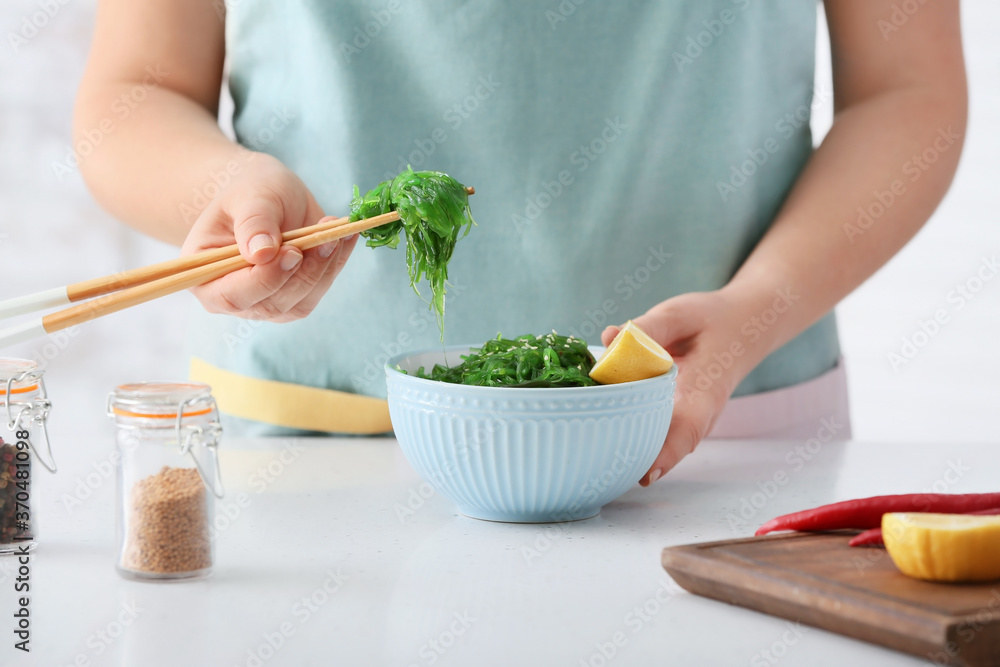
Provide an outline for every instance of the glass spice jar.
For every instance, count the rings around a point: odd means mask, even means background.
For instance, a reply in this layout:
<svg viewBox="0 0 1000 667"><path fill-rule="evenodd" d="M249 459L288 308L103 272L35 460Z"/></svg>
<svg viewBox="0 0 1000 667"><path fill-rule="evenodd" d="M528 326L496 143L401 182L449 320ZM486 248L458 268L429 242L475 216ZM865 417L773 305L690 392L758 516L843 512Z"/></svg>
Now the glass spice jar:
<svg viewBox="0 0 1000 667"><path fill-rule="evenodd" d="M38 531L33 482L33 452L39 462L52 473L56 470L47 431L47 418L52 405L47 397L43 376L44 371L36 361L13 358L0 358L0 398L6 419L6 429L0 428L0 555L22 553L35 547ZM48 459L43 458L35 446L41 441Z"/></svg>
<svg viewBox="0 0 1000 667"><path fill-rule="evenodd" d="M201 578L210 574L213 563L213 547L209 529L214 518L214 497L222 498L223 490L218 461L217 448L221 434L218 411L209 386L196 383L151 383L121 384L108 397L108 413L117 426L118 465L117 520L118 572L127 578L168 580Z"/></svg>

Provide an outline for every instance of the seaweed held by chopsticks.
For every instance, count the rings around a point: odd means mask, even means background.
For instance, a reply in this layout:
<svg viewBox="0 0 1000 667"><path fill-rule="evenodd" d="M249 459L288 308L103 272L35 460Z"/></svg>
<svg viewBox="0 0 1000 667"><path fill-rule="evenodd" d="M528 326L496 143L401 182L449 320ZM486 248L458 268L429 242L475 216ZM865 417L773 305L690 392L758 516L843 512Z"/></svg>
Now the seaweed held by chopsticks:
<svg viewBox="0 0 1000 667"><path fill-rule="evenodd" d="M588 375L595 361L585 342L573 337L560 336L554 332L543 336L523 335L513 339L505 339L500 335L478 348L471 349L470 354L462 356L463 362L453 367L435 365L428 376L422 367L415 372L416 377L457 384L502 387L555 387L588 386L596 384Z"/></svg>
<svg viewBox="0 0 1000 667"><path fill-rule="evenodd" d="M442 341L444 333L445 298L448 274L447 266L458 240L466 235L475 223L471 215L466 187L447 174L434 171L414 171L409 167L391 180L382 182L362 197L356 185L350 209L352 222L394 211L399 212L400 220L361 232L368 247L386 246L396 248L400 240L400 232L406 232L406 260L411 286L419 296L418 283L425 278L429 282L432 295L429 304L436 314Z"/></svg>

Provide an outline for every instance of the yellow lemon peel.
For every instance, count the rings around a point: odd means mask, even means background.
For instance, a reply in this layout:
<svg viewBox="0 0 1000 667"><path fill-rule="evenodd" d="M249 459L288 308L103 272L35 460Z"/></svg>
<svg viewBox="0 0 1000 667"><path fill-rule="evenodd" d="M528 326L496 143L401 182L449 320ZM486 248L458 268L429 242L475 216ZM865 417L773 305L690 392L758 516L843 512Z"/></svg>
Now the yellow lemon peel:
<svg viewBox="0 0 1000 667"><path fill-rule="evenodd" d="M894 563L906 575L924 580L944 582L980 582L1000 579L1000 516L988 516L918 513L886 513L882 520L883 541Z"/></svg>
<svg viewBox="0 0 1000 667"><path fill-rule="evenodd" d="M659 344L629 320L620 331L591 370L590 377L597 382L603 384L621 383L646 379L667 373L673 366L673 359Z"/></svg>

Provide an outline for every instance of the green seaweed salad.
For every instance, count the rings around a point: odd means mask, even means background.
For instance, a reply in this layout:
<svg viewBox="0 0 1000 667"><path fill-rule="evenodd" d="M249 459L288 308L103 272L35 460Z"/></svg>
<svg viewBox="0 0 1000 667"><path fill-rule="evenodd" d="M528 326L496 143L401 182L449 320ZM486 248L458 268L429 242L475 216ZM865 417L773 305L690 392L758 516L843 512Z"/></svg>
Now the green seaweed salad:
<svg viewBox="0 0 1000 667"><path fill-rule="evenodd" d="M413 171L410 167L391 180L382 182L362 196L356 185L350 208L352 222L394 211L398 211L400 219L362 232L367 246L397 248L401 232L406 232L406 262L411 286L419 296L418 283L425 278L429 283L432 295L429 306L435 312L442 341L444 336L445 299L448 275L447 268L457 241L466 235L474 223L468 203L469 195L464 185L445 173L433 171Z"/></svg>
<svg viewBox="0 0 1000 667"><path fill-rule="evenodd" d="M415 373L416 377L457 384L498 387L556 387L589 386L597 383L588 376L596 361L583 340L559 335L554 333L538 336L527 334L508 340L499 335L479 348L473 348L468 355L463 355L461 364L451 367L436 364L428 375L422 366Z"/></svg>
<svg viewBox="0 0 1000 667"><path fill-rule="evenodd" d="M429 306L436 314L442 341L444 337L445 299L448 275L447 269L457 241L465 236L475 223L471 215L466 187L447 174L434 171L414 171L409 167L393 179L382 182L363 196L355 185L350 220L355 221L397 211L400 219L360 233L369 247L398 247L401 233L406 235L406 262L411 286L419 296L418 283L425 279L429 282L432 294ZM583 340L558 335L554 332L542 336L524 335L505 340L501 335L462 356L463 362L455 367L435 365L429 376L421 366L414 375L422 378L458 384L504 387L555 387L588 386L596 384L588 375L596 361Z"/></svg>

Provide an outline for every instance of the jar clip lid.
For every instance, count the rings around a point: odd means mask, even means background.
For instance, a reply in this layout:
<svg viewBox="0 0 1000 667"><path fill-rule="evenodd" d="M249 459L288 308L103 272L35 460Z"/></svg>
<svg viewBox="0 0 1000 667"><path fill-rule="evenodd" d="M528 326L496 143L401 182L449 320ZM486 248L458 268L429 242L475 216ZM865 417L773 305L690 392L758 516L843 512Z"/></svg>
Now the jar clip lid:
<svg viewBox="0 0 1000 667"><path fill-rule="evenodd" d="M180 447L181 456L186 454L190 456L203 482L212 492L216 497L221 498L225 495L218 456L218 442L222 431L221 426L216 420L206 425L190 424L183 424L185 408L199 402L205 402L205 397L194 396L182 402L178 406L176 426L178 444L182 443ZM195 444L201 444L209 450L213 458L214 468L214 480L210 481L200 463L191 448ZM211 412L217 413L217 407L214 397L210 397Z"/></svg>
<svg viewBox="0 0 1000 667"><path fill-rule="evenodd" d="M32 421L40 426L48 461L44 459L28 438L23 438L30 449L46 469L53 473L57 472L57 466L52 453L50 441L47 430L47 418L51 408L51 403L48 399L42 374L34 368L30 368L18 374L9 376L6 382L4 400L8 421L7 426L10 431L17 431L24 421ZM23 401L13 401L14 384L26 381L29 377L36 382L38 395L35 400ZM15 404L21 406L15 416L11 407Z"/></svg>

